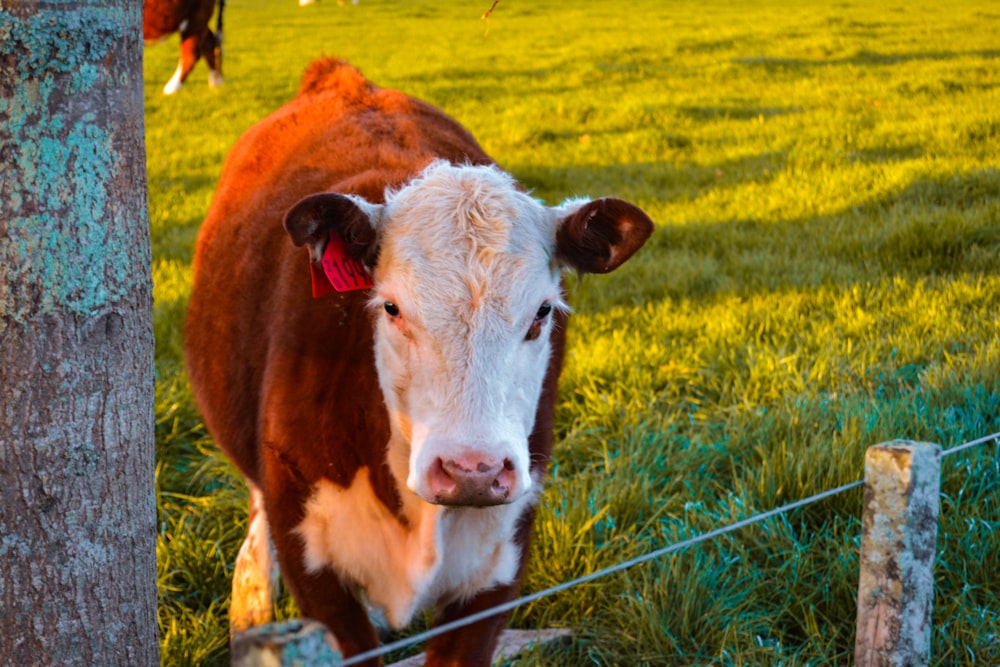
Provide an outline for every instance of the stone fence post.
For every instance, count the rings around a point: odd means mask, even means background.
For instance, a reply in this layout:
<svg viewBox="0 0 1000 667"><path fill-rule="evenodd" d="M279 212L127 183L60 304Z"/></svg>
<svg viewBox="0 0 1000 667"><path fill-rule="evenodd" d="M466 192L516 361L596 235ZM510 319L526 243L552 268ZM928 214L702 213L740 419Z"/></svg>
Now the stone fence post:
<svg viewBox="0 0 1000 667"><path fill-rule="evenodd" d="M930 657L933 592L933 569L939 508L941 448L934 444L898 440L870 447L865 458L865 482L855 658L857 667L919 667L928 665Z"/></svg>

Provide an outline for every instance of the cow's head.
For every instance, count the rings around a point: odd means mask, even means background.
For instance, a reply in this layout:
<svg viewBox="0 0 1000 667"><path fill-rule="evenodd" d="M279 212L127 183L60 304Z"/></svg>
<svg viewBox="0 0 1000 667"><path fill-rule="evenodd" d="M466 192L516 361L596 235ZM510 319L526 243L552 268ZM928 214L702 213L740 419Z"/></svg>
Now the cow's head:
<svg viewBox="0 0 1000 667"><path fill-rule="evenodd" d="M401 189L387 192L384 204L374 204L355 196L324 192L303 199L286 214L285 225L296 245L307 245L314 262L321 258L331 231L343 238L350 253L370 268L374 281L370 303L376 319L374 340L379 378L393 428L388 460L396 477L425 501L438 504L487 506L512 502L532 488L528 443L550 355L550 339L555 313L565 310L559 275L564 268L601 274L617 268L645 242L654 228L649 218L635 206L617 199L571 201L555 208L547 207L518 189L509 175L494 167L452 165L437 161Z"/></svg>

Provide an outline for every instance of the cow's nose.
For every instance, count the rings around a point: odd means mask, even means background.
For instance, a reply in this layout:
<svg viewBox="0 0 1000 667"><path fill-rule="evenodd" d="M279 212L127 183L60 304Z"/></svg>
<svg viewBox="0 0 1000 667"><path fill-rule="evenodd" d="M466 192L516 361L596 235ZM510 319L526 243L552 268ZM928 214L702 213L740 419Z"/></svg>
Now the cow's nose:
<svg viewBox="0 0 1000 667"><path fill-rule="evenodd" d="M462 457L436 459L429 473L428 485L430 500L437 504L459 506L490 506L508 503L513 500L516 483L516 476L514 465L509 459L499 460L484 456L467 455Z"/></svg>

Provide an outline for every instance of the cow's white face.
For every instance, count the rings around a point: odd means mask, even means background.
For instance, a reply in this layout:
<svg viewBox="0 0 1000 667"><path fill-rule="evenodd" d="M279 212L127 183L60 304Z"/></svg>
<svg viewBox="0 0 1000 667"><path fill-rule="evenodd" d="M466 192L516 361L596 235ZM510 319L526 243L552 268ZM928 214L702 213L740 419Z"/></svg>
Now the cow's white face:
<svg viewBox="0 0 1000 667"><path fill-rule="evenodd" d="M375 351L380 383L393 425L388 461L397 479L425 501L438 504L486 506L512 502L532 489L528 443L550 355L550 338L555 313L566 308L560 289L560 270L566 267L592 272L608 272L627 259L650 235L653 223L635 207L619 200L575 201L551 209L517 189L511 177L494 167L456 166L437 161L399 191L387 193L385 205L327 192L302 201L286 217L286 226L297 244L309 244L314 258L321 256L328 228L334 228L374 269L371 307L375 312Z"/></svg>
<svg viewBox="0 0 1000 667"><path fill-rule="evenodd" d="M557 214L516 189L510 177L495 168L457 166L435 164L422 177L388 198L382 214L382 233L372 306L376 310L375 347L380 381L395 432L393 457L407 457L405 485L426 501L444 504L487 505L513 501L530 489L528 441L549 358L549 339L555 310L563 308L555 250Z"/></svg>

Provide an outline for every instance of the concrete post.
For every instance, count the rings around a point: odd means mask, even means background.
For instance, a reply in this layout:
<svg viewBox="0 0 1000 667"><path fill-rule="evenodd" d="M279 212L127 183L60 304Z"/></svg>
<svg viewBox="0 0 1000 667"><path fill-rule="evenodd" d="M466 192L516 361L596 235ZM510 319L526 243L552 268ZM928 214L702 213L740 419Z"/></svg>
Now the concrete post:
<svg viewBox="0 0 1000 667"><path fill-rule="evenodd" d="M857 667L916 667L929 665L933 592L933 572L939 504L941 448L935 444L904 441L893 441L868 448L865 462L865 484L855 658Z"/></svg>

